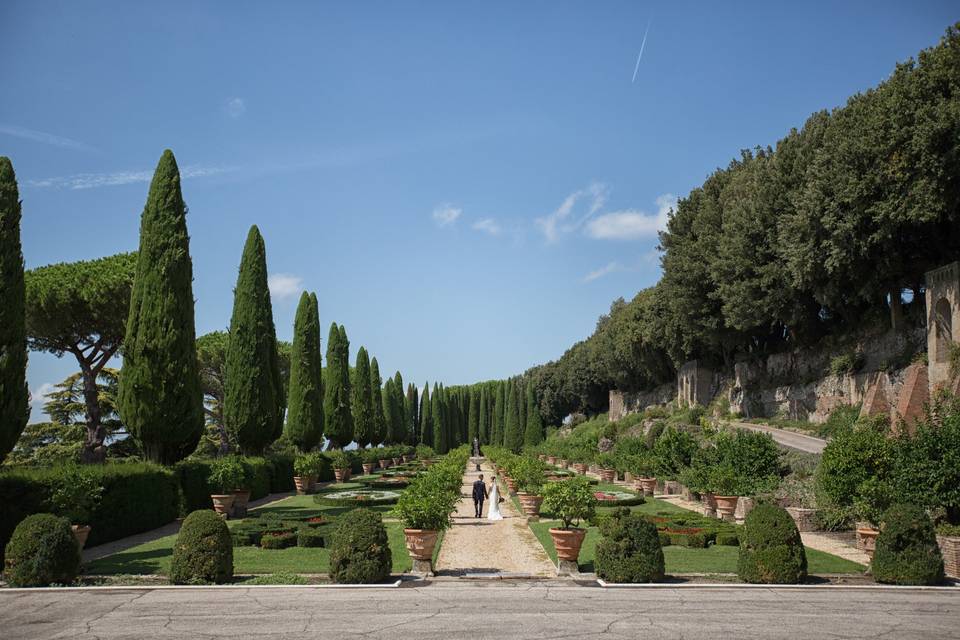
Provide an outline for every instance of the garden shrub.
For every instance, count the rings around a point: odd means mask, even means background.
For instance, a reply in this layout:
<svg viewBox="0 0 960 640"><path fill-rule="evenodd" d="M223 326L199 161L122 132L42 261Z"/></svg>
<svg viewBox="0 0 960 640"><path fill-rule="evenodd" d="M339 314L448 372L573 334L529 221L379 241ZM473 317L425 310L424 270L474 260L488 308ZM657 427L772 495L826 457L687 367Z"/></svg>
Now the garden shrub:
<svg viewBox="0 0 960 640"><path fill-rule="evenodd" d="M875 579L882 583L905 585L931 585L941 583L944 578L944 565L933 525L929 517L920 507L909 504L895 504L883 515L883 526L877 540L871 567Z"/></svg>
<svg viewBox="0 0 960 640"><path fill-rule="evenodd" d="M3 574L11 587L38 587L53 584L69 584L76 578L81 562L80 551L75 537L72 532L69 521L49 513L39 513L28 516L18 524L6 546L5 557L7 563Z"/></svg>
<svg viewBox="0 0 960 640"><path fill-rule="evenodd" d="M724 532L717 532L715 539L715 544L718 546L739 546L739 538L736 533Z"/></svg>
<svg viewBox="0 0 960 640"><path fill-rule="evenodd" d="M625 508L621 508L602 520L600 529L603 537L597 545L595 563L597 576L610 582L629 583L656 582L664 578L664 558L659 539L659 535L654 524Z"/></svg>
<svg viewBox="0 0 960 640"><path fill-rule="evenodd" d="M879 429L858 424L856 428L838 433L826 446L821 455L821 461L816 473L816 492L818 506L830 508L850 508L861 491L862 485L872 479L884 480L889 477L893 466L894 454L892 441Z"/></svg>
<svg viewBox="0 0 960 640"><path fill-rule="evenodd" d="M279 572L270 574L256 576L243 581L238 584L246 585L304 585L309 583L306 578L298 574L286 572Z"/></svg>
<svg viewBox="0 0 960 640"><path fill-rule="evenodd" d="M297 546L302 547L325 547L325 536L322 530L310 527L301 527L297 533Z"/></svg>
<svg viewBox="0 0 960 640"><path fill-rule="evenodd" d="M832 437L841 432L849 431L853 428L859 417L861 406L859 403L854 405L842 405L835 408L829 415L827 419L817 430L817 435L824 438Z"/></svg>
<svg viewBox="0 0 960 640"><path fill-rule="evenodd" d="M264 549L281 549L291 547L298 544L297 532L285 530L275 532L269 531L265 532L260 539L260 546Z"/></svg>
<svg viewBox="0 0 960 640"><path fill-rule="evenodd" d="M665 532L661 531L658 534L659 542L661 547L671 546L672 542L670 534Z"/></svg>
<svg viewBox="0 0 960 640"><path fill-rule="evenodd" d="M230 532L224 520L215 512L208 510L199 510L190 514L185 518L174 546L170 574L170 581L175 584L196 584L223 583L229 581L233 575L233 547Z"/></svg>
<svg viewBox="0 0 960 640"><path fill-rule="evenodd" d="M690 466L693 457L699 446L693 436L686 432L671 426L664 430L653 446L653 455L655 462L655 472L658 477L670 479L677 479L682 471Z"/></svg>
<svg viewBox="0 0 960 640"><path fill-rule="evenodd" d="M341 516L331 537L330 552L330 577L334 583L359 583L363 584L383 582L389 577L392 565L392 557L386 529L383 524L380 514L368 509L356 509Z"/></svg>
<svg viewBox="0 0 960 640"><path fill-rule="evenodd" d="M802 582L807 574L807 561L803 544L795 522L785 510L770 503L757 505L748 515L742 530L738 567L738 576L744 581L750 583L779 584L794 584Z"/></svg>

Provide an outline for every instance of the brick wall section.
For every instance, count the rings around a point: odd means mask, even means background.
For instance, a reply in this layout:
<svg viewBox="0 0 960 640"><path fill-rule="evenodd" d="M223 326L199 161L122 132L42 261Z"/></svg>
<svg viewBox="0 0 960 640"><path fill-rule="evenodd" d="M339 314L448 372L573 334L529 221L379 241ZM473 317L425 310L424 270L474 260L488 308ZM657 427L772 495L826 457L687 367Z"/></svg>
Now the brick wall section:
<svg viewBox="0 0 960 640"><path fill-rule="evenodd" d="M916 419L923 415L924 406L929 400L929 390L927 372L927 366L923 364L913 364L908 368L905 380L897 403L894 418L893 429L896 434L901 427L900 422L902 420L908 432L913 433Z"/></svg>
<svg viewBox="0 0 960 640"><path fill-rule="evenodd" d="M868 389L861 408L860 416L889 415L891 408L888 398L888 393L886 383L886 375L882 373L877 377L877 381Z"/></svg>

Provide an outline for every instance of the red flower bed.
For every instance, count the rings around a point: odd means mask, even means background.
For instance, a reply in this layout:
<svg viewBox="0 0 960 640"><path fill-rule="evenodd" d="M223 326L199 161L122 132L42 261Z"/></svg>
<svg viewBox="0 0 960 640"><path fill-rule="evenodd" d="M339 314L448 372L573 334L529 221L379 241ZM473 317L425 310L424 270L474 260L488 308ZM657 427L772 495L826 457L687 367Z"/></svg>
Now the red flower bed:
<svg viewBox="0 0 960 640"><path fill-rule="evenodd" d="M604 492L595 492L594 495L595 498L600 501L615 501L619 499L615 496Z"/></svg>
<svg viewBox="0 0 960 640"><path fill-rule="evenodd" d="M702 533L705 530L702 528L695 528L691 527L689 528L658 528L658 531L662 531L669 534L686 534L686 535Z"/></svg>
<svg viewBox="0 0 960 640"><path fill-rule="evenodd" d="M318 517L313 517L309 518L306 522L310 524L324 524L328 521L324 517L320 516L316 516Z"/></svg>

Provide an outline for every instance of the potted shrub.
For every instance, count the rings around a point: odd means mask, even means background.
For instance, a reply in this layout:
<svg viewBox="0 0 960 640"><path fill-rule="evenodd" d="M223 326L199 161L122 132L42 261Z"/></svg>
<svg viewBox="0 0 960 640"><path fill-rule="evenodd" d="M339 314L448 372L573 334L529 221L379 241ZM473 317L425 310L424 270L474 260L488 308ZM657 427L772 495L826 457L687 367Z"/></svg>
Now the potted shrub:
<svg viewBox="0 0 960 640"><path fill-rule="evenodd" d="M545 480L544 474L545 470L544 463L538 459L524 457L516 463L513 470L518 499L525 514L534 517L538 516L543 497L539 495Z"/></svg>
<svg viewBox="0 0 960 640"><path fill-rule="evenodd" d="M411 557L414 561L414 571L422 573L432 573L432 559L439 533L450 526L450 514L459 498L459 491L453 493L434 478L426 476L416 480L399 498L393 512L403 525L406 545Z"/></svg>
<svg viewBox="0 0 960 640"><path fill-rule="evenodd" d="M960 578L960 525L946 523L942 523L936 527L937 541L944 559L945 573L953 578Z"/></svg>
<svg viewBox="0 0 960 640"><path fill-rule="evenodd" d="M543 508L561 521L561 527L548 529L558 557L558 573L579 571L577 563L579 553L587 530L578 527L581 521L589 521L595 516L596 500L588 480L582 477L576 477L571 479L548 484L544 488Z"/></svg>
<svg viewBox="0 0 960 640"><path fill-rule="evenodd" d="M389 453L393 466L399 466L403 464L402 453L402 448L399 446L395 446L390 448Z"/></svg>
<svg viewBox="0 0 960 640"><path fill-rule="evenodd" d="M90 522L93 514L102 499L103 488L90 473L85 471L76 464L70 464L64 470L50 496L50 502L52 509L56 514L69 520L71 524L71 529L79 547L82 551L91 530Z"/></svg>
<svg viewBox="0 0 960 640"><path fill-rule="evenodd" d="M378 462L378 453L376 449L364 449L361 453L361 463L364 475L371 475L376 467Z"/></svg>
<svg viewBox="0 0 960 640"><path fill-rule="evenodd" d="M547 458L547 463L553 466L556 466L558 460L557 456L553 455L548 455Z"/></svg>
<svg viewBox="0 0 960 640"><path fill-rule="evenodd" d="M338 484L349 480L351 463L350 456L345 452L341 450L335 450L330 456L330 460L334 471L335 480Z"/></svg>
<svg viewBox="0 0 960 640"><path fill-rule="evenodd" d="M632 456L628 463L628 467L631 473L634 477L634 485L636 490L647 496L653 496L656 490L657 480L653 472L654 468L653 460L647 456L639 456Z"/></svg>
<svg viewBox="0 0 960 640"><path fill-rule="evenodd" d="M392 456L389 447L383 447L376 450L378 457L378 462L381 469L384 470L388 469L392 464Z"/></svg>
<svg viewBox="0 0 960 640"><path fill-rule="evenodd" d="M318 452L312 452L300 455L294 460L294 468L295 474L294 479L297 495L303 495L311 493L316 482L323 468L323 460L322 455Z"/></svg>
<svg viewBox="0 0 960 640"><path fill-rule="evenodd" d="M739 499L740 482L735 470L729 465L724 464L712 468L709 473L709 494L715 502L715 509L719 517L727 521L733 521L735 517L736 506Z"/></svg>
<svg viewBox="0 0 960 640"><path fill-rule="evenodd" d="M408 445L403 447L402 452L401 458L403 463L407 463L411 462L414 458L414 448Z"/></svg>
<svg viewBox="0 0 960 640"><path fill-rule="evenodd" d="M598 474L602 482L607 483L613 483L616 478L616 460L612 454L606 453L602 453L597 456L596 461L598 468Z"/></svg>
<svg viewBox="0 0 960 640"><path fill-rule="evenodd" d="M876 478L871 478L861 483L858 488L859 495L853 500L853 513L857 520L856 531L857 547L863 550L872 560L876 545L876 541L880 533L880 526L884 513L893 501L893 494L891 488L887 483Z"/></svg>
<svg viewBox="0 0 960 640"><path fill-rule="evenodd" d="M225 519L228 517L234 500L234 492L244 481L246 471L235 456L227 456L213 461L210 466L209 479L210 485L221 493L211 495L214 510Z"/></svg>
<svg viewBox="0 0 960 640"><path fill-rule="evenodd" d="M238 456L237 460L243 470L243 477L237 488L233 490L234 499L232 503L230 513L232 517L242 518L246 517L249 500L251 493L250 487L254 478L254 472L253 467L242 458Z"/></svg>

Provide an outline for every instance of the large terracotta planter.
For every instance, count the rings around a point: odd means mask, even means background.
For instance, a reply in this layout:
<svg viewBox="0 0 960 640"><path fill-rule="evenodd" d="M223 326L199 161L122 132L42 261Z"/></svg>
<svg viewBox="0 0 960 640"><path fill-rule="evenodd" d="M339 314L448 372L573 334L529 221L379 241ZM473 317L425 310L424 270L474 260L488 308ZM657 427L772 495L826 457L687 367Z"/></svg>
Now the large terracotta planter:
<svg viewBox="0 0 960 640"><path fill-rule="evenodd" d="M84 547L92 527L88 525L71 525L71 529L81 551Z"/></svg>
<svg viewBox="0 0 960 640"><path fill-rule="evenodd" d="M644 496L653 496L655 492L657 481L655 477L650 478L646 477L636 478L635 488L643 492Z"/></svg>
<svg viewBox="0 0 960 640"><path fill-rule="evenodd" d="M391 465L391 460L387 459L381 459L380 458L379 463L380 468L384 470L388 469Z"/></svg>
<svg viewBox="0 0 960 640"><path fill-rule="evenodd" d="M739 496L714 496L717 514L720 518L731 521L735 519L735 513Z"/></svg>
<svg viewBox="0 0 960 640"><path fill-rule="evenodd" d="M938 535L937 540L943 556L945 573L949 576L955 578L960 578L960 536L944 536Z"/></svg>
<svg viewBox="0 0 960 640"><path fill-rule="evenodd" d="M559 462L559 466L564 469L565 469L569 468L570 464L569 460L564 459L560 459Z"/></svg>
<svg viewBox="0 0 960 640"><path fill-rule="evenodd" d="M234 498L230 512L232 517L239 518L244 518L247 514L248 504L251 493L247 488L233 491Z"/></svg>
<svg viewBox="0 0 960 640"><path fill-rule="evenodd" d="M556 466L558 460L556 456L548 456L547 459L548 464L555 466Z"/></svg>
<svg viewBox="0 0 960 640"><path fill-rule="evenodd" d="M876 541L880 531L864 523L860 523L856 529L856 535L857 547L866 553L871 560L874 554Z"/></svg>
<svg viewBox="0 0 960 640"><path fill-rule="evenodd" d="M402 464L403 462L402 458L400 457L396 457L391 459L394 466L398 466Z"/></svg>
<svg viewBox="0 0 960 640"><path fill-rule="evenodd" d="M310 493L316 480L315 476L294 476L294 481L297 495L304 495Z"/></svg>
<svg viewBox="0 0 960 640"><path fill-rule="evenodd" d="M599 474L601 481L608 484L614 482L616 475L616 471L613 469L600 469Z"/></svg>
<svg viewBox="0 0 960 640"><path fill-rule="evenodd" d="M224 518L226 519L228 516L234 500L234 495L232 494L214 494L210 496L213 504L214 510Z"/></svg>
<svg viewBox="0 0 960 640"><path fill-rule="evenodd" d="M787 507L786 510L796 524L799 532L806 532L817 531L818 529L816 521L817 509L796 507Z"/></svg>
<svg viewBox="0 0 960 640"><path fill-rule="evenodd" d="M364 475L368 475L372 474L375 464L373 463L362 463L362 466Z"/></svg>
<svg viewBox="0 0 960 640"><path fill-rule="evenodd" d="M668 480L664 482L664 493L671 495L676 495L680 494L681 490L681 486L679 482L675 480Z"/></svg>
<svg viewBox="0 0 960 640"><path fill-rule="evenodd" d="M517 492L516 480L505 476L505 481L507 485L510 494L514 496Z"/></svg>
<svg viewBox="0 0 960 640"><path fill-rule="evenodd" d="M717 517L717 504L714 495L709 493L705 493L701 495L701 499L704 506L704 511L703 515L706 517Z"/></svg>
<svg viewBox="0 0 960 640"><path fill-rule="evenodd" d="M586 529L570 528L572 529L552 528L549 531L557 553L558 560L577 563L578 558L581 547L586 534Z"/></svg>
<svg viewBox="0 0 960 640"><path fill-rule="evenodd" d="M573 470L577 473L581 475L586 474L587 469L587 465L583 463L575 463L573 466Z"/></svg>
<svg viewBox="0 0 960 640"><path fill-rule="evenodd" d="M349 478L349 469L334 469L334 474L336 483L341 483L346 482Z"/></svg>
<svg viewBox="0 0 960 640"><path fill-rule="evenodd" d="M539 516L541 504L543 501L543 497L538 495L522 492L518 492L517 496L524 514L530 516Z"/></svg>
<svg viewBox="0 0 960 640"><path fill-rule="evenodd" d="M411 529L404 529L405 540L408 551L410 555L414 560L427 561L431 561L438 537L438 531L433 530Z"/></svg>

